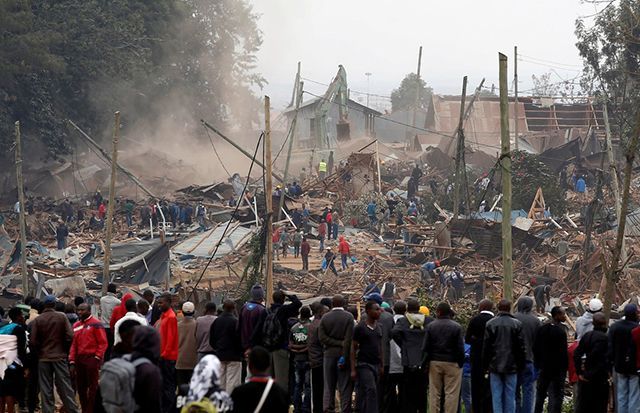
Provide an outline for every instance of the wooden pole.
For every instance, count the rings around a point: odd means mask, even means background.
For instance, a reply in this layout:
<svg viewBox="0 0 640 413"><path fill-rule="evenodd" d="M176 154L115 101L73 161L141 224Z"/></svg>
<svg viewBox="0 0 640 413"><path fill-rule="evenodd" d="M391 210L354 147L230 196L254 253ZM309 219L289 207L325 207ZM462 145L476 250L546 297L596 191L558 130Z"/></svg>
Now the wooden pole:
<svg viewBox="0 0 640 413"><path fill-rule="evenodd" d="M272 173L271 148L270 111L270 100L269 96L265 96L264 106L265 114L265 133L263 142L265 154L265 192L266 214L265 220L266 240L266 296L266 302L268 306L272 303L273 288L273 245L272 241L273 229L273 207L272 196L273 192Z"/></svg>
<svg viewBox="0 0 640 413"><path fill-rule="evenodd" d="M519 150L518 134L519 130L518 115L518 73L517 69L518 61L517 46L514 46L514 93L515 97L514 112L514 124L515 146L515 151Z"/></svg>
<svg viewBox="0 0 640 413"><path fill-rule="evenodd" d="M379 193L382 193L381 180L380 158L379 153L379 144L377 139L376 138L375 144L376 164L377 171L377 175L378 189Z"/></svg>
<svg viewBox="0 0 640 413"><path fill-rule="evenodd" d="M626 153L626 161L624 173L624 184L621 205L621 211L619 217L618 231L616 240L616 244L613 250L613 256L610 265L605 269L606 279L606 285L604 301L604 313L608 321L609 319L612 305L614 298L615 287L619 277L619 271L618 267L624 241L624 235L630 195L630 186L633 167L640 140L640 111L638 113Z"/></svg>
<svg viewBox="0 0 640 413"><path fill-rule="evenodd" d="M421 84L420 79L421 69L422 47L420 45L419 50L416 83L416 97L413 116L412 125L415 129L417 120L417 111L419 106L420 100L420 92Z"/></svg>
<svg viewBox="0 0 640 413"><path fill-rule="evenodd" d="M499 72L500 106L501 144L501 155L500 160L502 180L502 191L503 195L502 204L502 220L501 224L502 232L503 278L503 298L512 301L513 297L512 251L512 234L510 218L511 216L511 199L512 195L511 186L511 163L509 127L508 96L507 66L508 62L506 55L499 53Z"/></svg>
<svg viewBox="0 0 640 413"><path fill-rule="evenodd" d="M15 134L16 144L15 153L16 173L18 193L19 211L20 247L20 261L22 281L23 298L28 296L29 290L28 274L26 261L26 224L25 215L26 211L25 204L24 185L22 168L20 121L15 121Z"/></svg>
<svg viewBox="0 0 640 413"><path fill-rule="evenodd" d="M117 168L117 151L120 129L120 112L116 111L114 115L114 120L113 139L110 183L109 192L109 201L107 211L106 233L103 270L102 289L102 294L105 295L107 294L108 285L110 281L110 269L111 241L113 226L115 195L115 187Z"/></svg>
<svg viewBox="0 0 640 413"><path fill-rule="evenodd" d="M463 131L465 108L467 81L467 75L463 79L462 93L461 97L459 121L457 132L456 154L455 163L455 178L454 193L453 216L454 221L458 219L460 198L460 188L462 181L463 172L461 168L462 159L464 155L464 135ZM466 167L463 164L462 167Z"/></svg>

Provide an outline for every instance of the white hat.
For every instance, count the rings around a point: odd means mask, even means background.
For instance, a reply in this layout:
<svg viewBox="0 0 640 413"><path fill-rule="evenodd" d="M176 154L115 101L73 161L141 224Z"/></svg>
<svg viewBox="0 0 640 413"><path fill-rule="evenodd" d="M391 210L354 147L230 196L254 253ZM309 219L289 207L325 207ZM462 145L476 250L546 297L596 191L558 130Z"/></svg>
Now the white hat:
<svg viewBox="0 0 640 413"><path fill-rule="evenodd" d="M589 301L588 307L590 312L597 312L602 310L603 306L603 304L601 300L596 298L594 298Z"/></svg>
<svg viewBox="0 0 640 413"><path fill-rule="evenodd" d="M182 312L185 313L191 314L195 312L195 307L193 303L188 301L182 305Z"/></svg>

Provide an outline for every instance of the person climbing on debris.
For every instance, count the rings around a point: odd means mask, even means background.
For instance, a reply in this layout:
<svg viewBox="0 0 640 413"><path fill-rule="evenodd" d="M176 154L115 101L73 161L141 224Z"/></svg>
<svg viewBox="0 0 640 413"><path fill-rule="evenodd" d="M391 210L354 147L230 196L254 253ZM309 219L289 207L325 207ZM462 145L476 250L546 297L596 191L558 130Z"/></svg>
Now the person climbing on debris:
<svg viewBox="0 0 640 413"><path fill-rule="evenodd" d="M547 284L545 285L540 285L534 288L534 296L536 303L536 311L541 314L545 313L546 305L550 303L550 296L551 286Z"/></svg>
<svg viewBox="0 0 640 413"><path fill-rule="evenodd" d="M326 262L326 268L331 270L334 274L334 275L338 276L337 269L336 271L334 260L335 262L335 255L332 251L330 247L326 247L326 252L324 258Z"/></svg>

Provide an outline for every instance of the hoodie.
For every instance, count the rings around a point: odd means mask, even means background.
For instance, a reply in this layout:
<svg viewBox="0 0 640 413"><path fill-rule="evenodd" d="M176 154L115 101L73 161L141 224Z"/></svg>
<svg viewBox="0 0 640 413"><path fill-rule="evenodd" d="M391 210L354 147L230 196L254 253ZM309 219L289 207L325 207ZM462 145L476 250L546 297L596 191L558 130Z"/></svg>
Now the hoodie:
<svg viewBox="0 0 640 413"><path fill-rule="evenodd" d="M526 362L533 362L534 358L533 351L533 344L534 344L537 332L541 324L540 320L532 313L533 299L527 296L524 296L519 299L517 303L517 310L514 315L516 319L520 321L522 325L522 333L525 345Z"/></svg>
<svg viewBox="0 0 640 413"><path fill-rule="evenodd" d="M423 353L422 348L425 335L426 326L434 319L419 313L406 313L405 317L398 319L392 330L392 338L400 347L401 352L402 366L410 368L417 368L421 366L423 361Z"/></svg>
<svg viewBox="0 0 640 413"><path fill-rule="evenodd" d="M130 293L126 293L122 298L119 305L114 308L111 315L110 320L110 327L113 332L115 327L116 322L120 320L127 312L125 305L126 301L135 297Z"/></svg>
<svg viewBox="0 0 640 413"><path fill-rule="evenodd" d="M582 316L578 317L575 324L576 328L576 337L578 341L588 332L593 330L593 312L586 311Z"/></svg>
<svg viewBox="0 0 640 413"><path fill-rule="evenodd" d="M133 395L138 408L136 413L157 412L161 411L161 398L157 396L162 393L162 377L161 372L157 364L160 357L160 337L158 333L154 328L146 326L136 327L136 331L133 340L133 346L132 361L141 358L147 358L151 363L142 363L136 367L135 384Z"/></svg>

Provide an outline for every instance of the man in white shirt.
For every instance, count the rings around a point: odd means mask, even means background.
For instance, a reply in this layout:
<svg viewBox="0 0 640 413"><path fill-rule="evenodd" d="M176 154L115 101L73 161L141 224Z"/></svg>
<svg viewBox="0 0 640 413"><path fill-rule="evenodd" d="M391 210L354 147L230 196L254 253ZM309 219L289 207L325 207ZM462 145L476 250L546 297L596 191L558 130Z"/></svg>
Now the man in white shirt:
<svg viewBox="0 0 640 413"><path fill-rule="evenodd" d="M116 322L114 328L114 345L118 344L121 340L119 332L119 328L122 323L126 320L133 320L138 322L144 326L148 325L147 321L145 317L137 313L137 304L134 299L130 299L125 302L125 307L127 311L125 315Z"/></svg>

